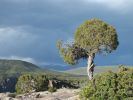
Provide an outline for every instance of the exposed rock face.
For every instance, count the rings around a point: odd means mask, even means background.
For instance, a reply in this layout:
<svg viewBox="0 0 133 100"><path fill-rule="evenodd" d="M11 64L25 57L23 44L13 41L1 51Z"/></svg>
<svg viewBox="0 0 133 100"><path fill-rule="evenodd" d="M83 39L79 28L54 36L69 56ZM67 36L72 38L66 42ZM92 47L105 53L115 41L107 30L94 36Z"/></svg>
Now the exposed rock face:
<svg viewBox="0 0 133 100"><path fill-rule="evenodd" d="M15 77L10 77L8 78L3 79L5 80L0 81L0 93L5 92L15 92L15 87L17 80L17 78Z"/></svg>
<svg viewBox="0 0 133 100"><path fill-rule="evenodd" d="M65 80L61 80L53 79L54 80L49 80L49 86L52 87L56 87L57 89L62 88L76 88L74 89L79 88L79 85L75 84L71 84L69 81Z"/></svg>

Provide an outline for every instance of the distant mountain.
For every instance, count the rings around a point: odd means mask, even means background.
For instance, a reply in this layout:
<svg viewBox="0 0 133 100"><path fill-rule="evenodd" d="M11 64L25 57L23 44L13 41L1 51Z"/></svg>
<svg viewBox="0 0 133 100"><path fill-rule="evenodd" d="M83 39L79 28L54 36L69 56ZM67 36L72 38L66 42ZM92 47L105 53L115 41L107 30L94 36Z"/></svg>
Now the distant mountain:
<svg viewBox="0 0 133 100"><path fill-rule="evenodd" d="M95 69L94 74L96 74L104 72L111 70L115 72L118 70L118 66L96 66ZM86 72L87 68L85 67L78 67L80 68L75 68L70 70L62 71L69 74L82 75L87 75L87 70Z"/></svg>
<svg viewBox="0 0 133 100"><path fill-rule="evenodd" d="M50 64L46 65L41 65L42 67L41 68L52 70L59 71L71 70L72 69L77 67L75 66L68 65L70 66L64 65L60 65L56 64L58 65L54 64Z"/></svg>

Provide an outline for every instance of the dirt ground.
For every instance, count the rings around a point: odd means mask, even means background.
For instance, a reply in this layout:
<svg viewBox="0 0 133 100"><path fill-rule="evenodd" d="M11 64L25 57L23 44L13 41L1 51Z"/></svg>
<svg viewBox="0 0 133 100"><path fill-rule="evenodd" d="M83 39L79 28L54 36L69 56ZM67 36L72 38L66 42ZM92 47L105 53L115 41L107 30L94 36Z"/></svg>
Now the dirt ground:
<svg viewBox="0 0 133 100"><path fill-rule="evenodd" d="M47 92L49 91L39 92L30 93L28 94L18 95L14 98L8 96L9 94L8 95L3 93L1 94L0 95L0 100L79 100L78 92L81 90L77 89L70 89L62 88L64 89L59 89L55 92L53 93Z"/></svg>

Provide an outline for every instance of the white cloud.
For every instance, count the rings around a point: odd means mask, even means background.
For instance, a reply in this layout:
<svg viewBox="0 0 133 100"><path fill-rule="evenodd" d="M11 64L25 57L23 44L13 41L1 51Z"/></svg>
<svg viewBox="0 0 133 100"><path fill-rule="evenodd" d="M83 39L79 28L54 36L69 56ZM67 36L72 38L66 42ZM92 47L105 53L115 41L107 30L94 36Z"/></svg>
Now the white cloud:
<svg viewBox="0 0 133 100"><path fill-rule="evenodd" d="M20 51L21 52L23 50L29 50L29 48L35 44L37 39L38 38L36 34L31 33L24 30L23 27L4 27L0 28L0 45L1 49L0 50L0 55L7 53L7 54L12 53L13 55L17 55L15 54Z"/></svg>
<svg viewBox="0 0 133 100"><path fill-rule="evenodd" d="M48 65L52 65L56 66L54 65L58 66L56 65L62 66L66 66L63 64L58 64L60 63L55 64L57 63L45 62L41 62L37 61L34 59L30 57L26 57L14 56L8 56L4 57L0 56L0 59L13 60L19 60L29 62L34 64L44 66Z"/></svg>
<svg viewBox="0 0 133 100"><path fill-rule="evenodd" d="M37 36L36 35L31 33L24 30L25 27L20 26L18 27L1 27L0 30L0 48L1 46L0 53L0 59L5 59L20 60L30 62L36 64L38 63L32 58L28 56L32 56L31 55L27 55L27 54L33 51L29 49L32 49L32 45L33 47L36 42L37 38ZM28 52L28 53L26 52L27 50Z"/></svg>
<svg viewBox="0 0 133 100"><path fill-rule="evenodd" d="M28 41L32 39L32 40L35 39L35 38L32 33L28 33L23 30L22 27L14 27L16 28L12 27L3 27L5 28L0 28L0 44L3 43L7 42L11 43L26 42L28 39Z"/></svg>
<svg viewBox="0 0 133 100"><path fill-rule="evenodd" d="M60 66L65 67L67 65L58 63L45 62L41 62L37 64L40 64L38 65L45 66L49 65L56 66Z"/></svg>
<svg viewBox="0 0 133 100"><path fill-rule="evenodd" d="M36 64L37 63L34 59L29 57L24 57L14 56L11 56L7 57L0 57L0 59L15 60L20 60L33 63Z"/></svg>

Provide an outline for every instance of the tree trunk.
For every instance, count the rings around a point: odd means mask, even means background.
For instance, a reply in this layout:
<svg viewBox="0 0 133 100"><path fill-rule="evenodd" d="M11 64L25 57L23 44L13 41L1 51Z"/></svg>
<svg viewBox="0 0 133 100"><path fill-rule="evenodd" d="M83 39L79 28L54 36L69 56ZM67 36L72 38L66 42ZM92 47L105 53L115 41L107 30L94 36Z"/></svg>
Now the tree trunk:
<svg viewBox="0 0 133 100"><path fill-rule="evenodd" d="M89 79L90 80L94 79L93 78L93 74L95 65L94 64L94 60L95 54L94 53L90 55L89 54L88 61L87 71Z"/></svg>

